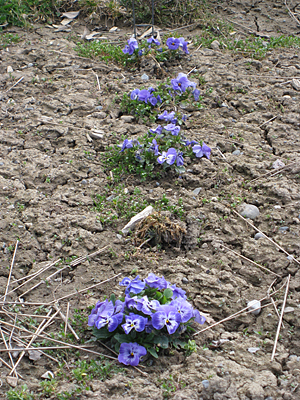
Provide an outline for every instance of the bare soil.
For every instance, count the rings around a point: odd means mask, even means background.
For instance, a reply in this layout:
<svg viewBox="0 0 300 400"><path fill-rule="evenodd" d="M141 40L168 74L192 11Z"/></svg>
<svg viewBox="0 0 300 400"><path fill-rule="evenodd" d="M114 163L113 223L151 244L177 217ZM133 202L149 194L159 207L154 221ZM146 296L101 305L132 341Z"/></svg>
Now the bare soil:
<svg viewBox="0 0 300 400"><path fill-rule="evenodd" d="M168 67L168 75L175 78L178 72L189 72L194 66L206 82L200 87L205 96L203 110L188 110L189 116L185 129L190 138L205 141L212 149L211 160L202 159L190 164L181 180L167 175L162 180L141 182L136 176L124 176L122 183L129 197L139 187L143 199L152 205L164 196L175 206L182 197L187 235L180 250L170 246L151 249L145 245L137 251L131 241L117 234L128 221L120 214L114 224L102 224L94 207L94 196L105 192L110 174L103 166L101 157L107 145L121 141L121 135L137 137L148 129L147 125L122 119L114 96L144 85L141 77L144 71L128 72L119 66L78 57L74 50L74 37L83 33L84 21L78 21L69 33L38 25L31 30L9 28L8 32L20 34L21 41L0 52L0 94L0 294L5 293L15 242L19 240L11 281L20 279L59 259L65 260L59 267L68 265L67 258L90 254L106 246L107 250L75 266L70 266L46 283L45 279L58 269L53 268L8 296L7 301L15 300L34 285L42 283L23 297L25 302L47 303L100 282L120 273L126 277L135 267L142 278L152 271L185 289L194 306L219 321L246 307L248 301L264 298L275 277L274 288L279 289L290 274L290 286L281 330L274 361L271 357L279 319L272 304L262 309L260 315L244 314L195 336L198 351L189 356L176 351L162 355L159 359L145 362L147 377L132 369L114 374L103 382L95 377L87 389L74 399L140 399L267 400L296 400L300 398L300 271L300 143L299 92L290 84L293 78L300 78L300 49L275 49L260 61L224 50L190 47L190 54L179 63ZM261 35L297 34L299 28L287 12L283 1L230 1L213 3L215 15L234 22L241 37L249 30ZM34 362L26 354L17 369L30 389L37 395L41 392L41 376L48 370L57 372L58 364L44 356ZM87 316L87 307L113 292L121 294L117 278L86 293L75 295L59 303L64 313L70 300L70 319L77 308ZM266 238L254 239L256 231L236 213L243 202L258 206L260 214L252 223L293 257L287 255ZM66 376L59 378L55 393L72 390L75 384L66 368ZM9 386L5 380L10 370L2 364L0 397L4 399ZM181 30L184 37L190 39L202 32L196 26ZM71 370L78 357L73 351L62 354ZM230 249L262 265L274 273L261 269L235 254ZM287 167L276 174L272 166L279 158ZM105 131L97 140L89 135L93 129ZM281 312L284 288L275 299ZM122 29L109 37L125 37L126 29ZM93 350L111 354L96 343ZM22 313L36 310L32 307L19 307ZM78 330L81 340L87 338L89 333ZM149 86L157 83L155 76L150 76ZM60 330L58 322L48 330ZM82 352L81 359L93 357ZM7 66L12 66L13 73L7 73ZM9 363L9 357L3 353L2 358ZM100 93L95 74L100 78ZM201 187L198 196L192 191ZM263 305L269 304L271 299L265 299ZM13 89L7 90L23 77ZM254 354L248 348L258 348ZM14 318L4 320L13 324Z"/></svg>

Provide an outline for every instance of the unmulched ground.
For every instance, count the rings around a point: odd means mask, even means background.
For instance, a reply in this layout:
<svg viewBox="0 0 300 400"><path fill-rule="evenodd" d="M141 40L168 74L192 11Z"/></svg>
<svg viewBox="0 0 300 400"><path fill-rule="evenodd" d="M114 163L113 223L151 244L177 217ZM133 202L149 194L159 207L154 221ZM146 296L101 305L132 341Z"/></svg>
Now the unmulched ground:
<svg viewBox="0 0 300 400"><path fill-rule="evenodd" d="M58 268L51 269L16 292L19 296L44 279L41 284L23 297L26 302L47 303L107 279L119 273L126 277L135 268L141 277L153 272L184 288L195 307L218 321L246 307L248 301L265 297L276 276L261 269L235 254L230 249L264 266L279 276L273 287L279 289L291 274L287 304L274 361L270 362L278 321L273 305L264 308L259 316L247 314L217 326L195 337L199 351L187 357L176 351L146 362L147 377L132 369L114 373L103 382L96 376L79 397L83 399L101 398L150 399L156 398L234 400L299 399L300 350L299 265L266 238L254 239L255 230L235 213L242 201L257 206L261 214L251 222L300 262L300 175L299 92L291 84L292 78L300 78L299 49L281 49L272 51L261 61L224 50L190 47L190 55L168 69L169 76L176 77L179 72L187 72L196 67L192 80L202 82L203 110L188 110L189 116L185 129L187 137L205 141L212 149L211 160L202 159L190 164L182 179L165 176L162 180L141 182L134 176L124 176L120 186L103 167L101 156L107 145L118 142L123 134L137 138L147 130L147 125L122 118L114 97L144 84L141 77L144 71L128 72L118 66L77 57L71 35L81 34L84 26L77 22L70 32L57 32L52 28L38 26L32 31L9 29L21 35L21 41L1 51L0 80L0 194L1 294L5 291L15 243L19 240L11 281L17 280L59 259L65 267L72 257L90 254L106 246L108 250L54 276L47 284L44 280ZM168 205L179 208L182 200L187 233L180 250L167 246L150 249L146 245L137 251L131 241L117 234L128 221L125 210L115 210L116 219L110 224L93 208L96 194L109 197L115 190L128 199L138 193L138 200L153 204L168 198ZM297 26L287 13L283 2L266 2L251 4L230 2L215 7L222 17L238 22L237 31L245 32L245 26L268 35L297 32ZM81 313L85 317L87 308L112 292L121 293L116 279L85 293L75 295L59 303L64 313L70 300L70 319ZM45 356L33 361L26 354L17 370L34 394L41 393L41 377L47 370L58 371L58 364ZM71 373L78 356L69 351L61 354L70 368L56 382L53 399L59 392L75 390L79 383ZM9 389L6 379L9 369L1 365L1 399ZM278 158L288 166L276 175L272 165ZM190 39L200 32L198 28L184 31L184 36ZM275 297L280 312L285 289ZM80 338L87 338L87 333L74 323ZM98 140L90 133L94 130L103 131ZM36 310L33 306L19 308L24 313ZM80 352L83 361L95 357ZM150 77L149 86L156 85L156 77ZM8 295L7 300L17 300L16 295ZM94 350L104 352L103 347L95 345ZM65 330L57 325L49 330ZM14 89L7 90L22 77ZM124 37L125 30L115 34ZM101 93L95 76L99 77ZM248 348L258 348L254 354ZM9 65L14 72L6 72Z"/></svg>

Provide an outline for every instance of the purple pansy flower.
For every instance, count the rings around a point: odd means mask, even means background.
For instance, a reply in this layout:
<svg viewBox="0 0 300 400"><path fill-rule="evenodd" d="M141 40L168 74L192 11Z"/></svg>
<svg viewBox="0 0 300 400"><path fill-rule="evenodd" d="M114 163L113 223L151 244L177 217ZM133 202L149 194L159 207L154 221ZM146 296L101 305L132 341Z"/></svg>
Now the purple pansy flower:
<svg viewBox="0 0 300 400"><path fill-rule="evenodd" d="M109 333L110 332L114 331L122 321L123 317L123 313L114 314L115 312L115 308L112 302L112 301L105 300L107 301L103 302L97 310L97 316L96 320L93 313L91 319L90 317L88 322L89 326L94 326L98 329L100 329L107 325Z"/></svg>
<svg viewBox="0 0 300 400"><path fill-rule="evenodd" d="M169 284L168 287L169 288L173 291L173 294L172 299L176 299L178 297L182 297L180 298L186 299L186 293L183 289L179 288L174 284L174 285Z"/></svg>
<svg viewBox="0 0 300 400"><path fill-rule="evenodd" d="M191 305L184 299L180 297L178 297L170 303L170 306L174 307L176 309L180 316L182 324L183 323L185 323L189 321L194 316L193 313L193 309Z"/></svg>
<svg viewBox="0 0 300 400"><path fill-rule="evenodd" d="M148 319L142 316L132 313L130 313L129 316L125 316L125 321L126 321L122 326L126 334L129 334L132 329L133 329L138 332L142 332L144 330L146 322L148 321Z"/></svg>
<svg viewBox="0 0 300 400"><path fill-rule="evenodd" d="M176 165L179 167L184 165L183 152L179 152L177 155L176 160Z"/></svg>
<svg viewBox="0 0 300 400"><path fill-rule="evenodd" d="M160 104L162 101L160 95L157 95L157 100Z"/></svg>
<svg viewBox="0 0 300 400"><path fill-rule="evenodd" d="M138 97L138 95L140 91L139 89L135 89L131 92L130 96L131 100L136 100Z"/></svg>
<svg viewBox="0 0 300 400"><path fill-rule="evenodd" d="M147 104L148 101L151 96L151 94L148 90L144 89L142 91L141 89L138 95L138 99L139 101L143 101Z"/></svg>
<svg viewBox="0 0 300 400"><path fill-rule="evenodd" d="M148 90L150 94L156 90L152 87L149 87Z"/></svg>
<svg viewBox="0 0 300 400"><path fill-rule="evenodd" d="M138 56L141 57L143 53L143 49L142 49L138 51Z"/></svg>
<svg viewBox="0 0 300 400"><path fill-rule="evenodd" d="M155 311L161 306L158 300L149 300L147 296L144 296L140 299L138 299L137 304L137 310L142 312L147 315L152 315L154 311Z"/></svg>
<svg viewBox="0 0 300 400"><path fill-rule="evenodd" d="M152 96L149 98L150 105L151 104L153 106L155 106L156 105L158 101L156 97Z"/></svg>
<svg viewBox="0 0 300 400"><path fill-rule="evenodd" d="M177 153L175 148L169 148L167 152L163 151L162 155L157 158L158 163L162 164L166 161L169 165L175 164L174 163L176 159Z"/></svg>
<svg viewBox="0 0 300 400"><path fill-rule="evenodd" d="M151 44L153 43L158 46L160 45L160 42L152 36L148 39L147 38L147 42Z"/></svg>
<svg viewBox="0 0 300 400"><path fill-rule="evenodd" d="M206 156L209 160L210 158L211 150L212 149L203 142L202 147L202 151L204 156Z"/></svg>
<svg viewBox="0 0 300 400"><path fill-rule="evenodd" d="M133 146L132 140L125 139L122 145L120 145L121 149L120 152L122 152L126 149L134 147Z"/></svg>
<svg viewBox="0 0 300 400"><path fill-rule="evenodd" d="M167 39L166 43L167 47L171 50L176 50L180 46L180 42L178 38L171 37Z"/></svg>
<svg viewBox="0 0 300 400"><path fill-rule="evenodd" d="M99 308L105 303L104 301L102 302L98 301L96 304L95 308L92 309L91 313L88 318L88 326L94 326L95 323L98 317L97 313L98 313Z"/></svg>
<svg viewBox="0 0 300 400"><path fill-rule="evenodd" d="M167 131L171 132L172 135L177 136L180 131L180 127L175 125L176 124L171 123L167 125L162 128Z"/></svg>
<svg viewBox="0 0 300 400"><path fill-rule="evenodd" d="M176 124L177 120L177 118L175 116L175 112L173 111L169 113L165 110L164 111L162 114L158 115L158 117L156 118L171 122L172 124Z"/></svg>
<svg viewBox="0 0 300 400"><path fill-rule="evenodd" d="M128 46L127 44L123 50L122 50L124 54L127 54L132 55L134 52L138 47L138 43L136 39L135 38L132 38L128 39Z"/></svg>
<svg viewBox="0 0 300 400"><path fill-rule="evenodd" d="M160 152L158 150L158 145L156 140L154 138L152 141L152 144L150 148L149 147L149 151L155 152L154 153L155 157L156 156L160 154Z"/></svg>
<svg viewBox="0 0 300 400"><path fill-rule="evenodd" d="M180 46L185 53L188 54L189 54L187 47L187 43L188 44L184 39L185 38L181 37L179 38Z"/></svg>
<svg viewBox="0 0 300 400"><path fill-rule="evenodd" d="M162 305L152 316L152 324L155 329L159 330L166 326L169 334L173 334L176 330L180 324L181 318L175 307L174 307L167 305Z"/></svg>
<svg viewBox="0 0 300 400"><path fill-rule="evenodd" d="M118 361L126 365L136 366L139 364L140 358L141 357L146 355L147 353L145 347L138 345L140 344L134 343L122 343L120 346Z"/></svg>
<svg viewBox="0 0 300 400"><path fill-rule="evenodd" d="M158 125L156 129L149 129L149 132L156 135L161 135L162 133L162 129L163 129L161 125Z"/></svg>
<svg viewBox="0 0 300 400"><path fill-rule="evenodd" d="M200 94L200 90L196 89L193 91L194 100L197 101L199 100Z"/></svg>
<svg viewBox="0 0 300 400"><path fill-rule="evenodd" d="M205 317L201 315L199 311L194 309L193 312L194 321L200 324L205 324L203 323L207 320L206 319Z"/></svg>
<svg viewBox="0 0 300 400"><path fill-rule="evenodd" d="M161 278L157 276L153 273L149 273L148 277L144 280L148 286L152 288L156 288L159 290L167 288L168 284L164 277Z"/></svg>
<svg viewBox="0 0 300 400"><path fill-rule="evenodd" d="M196 157L200 158L204 156L206 156L209 160L210 158L211 148L210 148L203 142L202 146L198 145L193 146L193 152L195 153Z"/></svg>
<svg viewBox="0 0 300 400"><path fill-rule="evenodd" d="M138 298L136 297L138 296L131 297L127 295L125 297L125 305L127 309L131 309L136 308Z"/></svg>
<svg viewBox="0 0 300 400"><path fill-rule="evenodd" d="M194 140L190 141L188 140L186 140L182 143L186 146L192 145L192 146L196 144L198 144L198 142Z"/></svg>
<svg viewBox="0 0 300 400"><path fill-rule="evenodd" d="M145 283L140 280L138 275L134 280L131 281L130 278L124 278L120 283L121 286L127 286L125 290L125 294L133 293L136 294L140 293L144 288L145 287Z"/></svg>

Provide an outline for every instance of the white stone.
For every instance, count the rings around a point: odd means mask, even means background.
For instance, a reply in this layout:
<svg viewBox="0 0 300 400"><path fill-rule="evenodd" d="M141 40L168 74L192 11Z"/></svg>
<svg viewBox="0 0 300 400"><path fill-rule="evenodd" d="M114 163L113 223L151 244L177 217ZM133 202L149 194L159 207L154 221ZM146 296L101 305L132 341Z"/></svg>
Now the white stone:
<svg viewBox="0 0 300 400"><path fill-rule="evenodd" d="M296 79L292 79L291 84L292 86L295 90L300 91L300 80Z"/></svg>
<svg viewBox="0 0 300 400"><path fill-rule="evenodd" d="M247 306L250 312L251 313L258 316L261 311L261 302L256 300L253 300L249 302L248 301Z"/></svg>
<svg viewBox="0 0 300 400"><path fill-rule="evenodd" d="M150 215L155 212L154 208L152 206L148 206L142 211L133 217L131 219L127 225L122 229L122 233L125 235L126 235L130 232L129 231L134 229L137 224L138 223L146 217Z"/></svg>
<svg viewBox="0 0 300 400"><path fill-rule="evenodd" d="M13 72L13 68L10 66L8 66L7 69L7 73L12 73Z"/></svg>
<svg viewBox="0 0 300 400"><path fill-rule="evenodd" d="M44 379L48 379L50 380L54 378L54 375L52 371L47 371L40 377Z"/></svg>

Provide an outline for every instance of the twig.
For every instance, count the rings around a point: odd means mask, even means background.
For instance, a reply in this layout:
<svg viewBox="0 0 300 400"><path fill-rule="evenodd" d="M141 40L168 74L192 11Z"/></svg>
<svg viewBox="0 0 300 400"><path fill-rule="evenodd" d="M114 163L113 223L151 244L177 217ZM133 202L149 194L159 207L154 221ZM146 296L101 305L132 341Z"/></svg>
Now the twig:
<svg viewBox="0 0 300 400"><path fill-rule="evenodd" d="M7 295L19 289L39 275L49 269L61 260L59 258L58 260L47 266L43 268L42 268L33 275L31 275L31 278L26 281L14 289L13 289L7 293ZM1 296L1 300L3 297L5 296ZM13 283L15 283L14 281Z"/></svg>
<svg viewBox="0 0 300 400"><path fill-rule="evenodd" d="M273 361L275 354L276 349L280 331L283 317L286 303L289 287L290 279L291 275L289 275L287 279L286 286L286 288L283 302L282 307L281 313L279 321L275 339L273 350L271 358L271 361Z"/></svg>
<svg viewBox="0 0 300 400"><path fill-rule="evenodd" d="M17 239L16 243L12 260L11 264L8 278L6 287L4 296L3 297L5 302L6 298L9 288L11 277L12 272L15 259L17 249L19 241Z"/></svg>
<svg viewBox="0 0 300 400"><path fill-rule="evenodd" d="M25 328L17 327L15 327L21 331L24 331L31 334L41 338L49 340L59 344L65 345L75 349L84 351L93 354L100 356L102 356L113 360L117 360L117 358L100 353L77 345L69 344L65 342L55 339L51 337L50 338L48 337L35 332L36 333L33 333ZM14 325L4 321L1 321L1 324L13 327ZM142 374L146 376L148 374L140 370L136 367L134 368L137 370Z"/></svg>
<svg viewBox="0 0 300 400"><path fill-rule="evenodd" d="M9 347L8 347L5 337L1 328L0 326L0 330L2 338L3 341L6 349L4 350L9 351ZM11 353L9 352L9 356L11 364L11 370L15 369L14 368L14 363ZM18 376L18 374L16 370L14 370L14 374L17 378Z"/></svg>
<svg viewBox="0 0 300 400"><path fill-rule="evenodd" d="M234 318L240 314L241 314L245 312L250 308L247 306L241 310L227 317L222 320L215 323L193 334L193 336L199 335L198 334L210 329L215 326ZM279 292L285 285L286 284L284 284L277 290L271 294L266 296L259 300L261 302L265 300ZM265 306L262 306L261 309L272 304L270 303ZM251 311L247 312L250 313L251 313Z"/></svg>
<svg viewBox="0 0 300 400"><path fill-rule="evenodd" d="M141 249L139 248L143 247L143 245L149 242L149 241L153 239L154 238L149 238L147 239L137 248Z"/></svg>
<svg viewBox="0 0 300 400"><path fill-rule="evenodd" d="M196 69L196 66L192 68L187 74L187 76L191 73Z"/></svg>
<svg viewBox="0 0 300 400"><path fill-rule="evenodd" d="M38 351L45 350L51 350L68 349L71 347L68 345L64 345L66 346L48 346L42 347L44 346L38 347L18 347L14 349L0 349L0 352L4 353L8 352L9 353L17 351L23 351L27 352L33 350L40 350ZM92 346L87 346L90 347ZM84 349L84 346L83 347Z"/></svg>
<svg viewBox="0 0 300 400"><path fill-rule="evenodd" d="M65 321L65 333L66 335L67 328L67 326L72 333L78 342L80 339L73 328L72 327L69 323L67 317L65 316L64 315L58 307L58 305L56 304L54 304L54 308L58 311L63 321L64 323ZM68 314L68 309L67 312ZM69 306L69 303L68 304Z"/></svg>
<svg viewBox="0 0 300 400"><path fill-rule="evenodd" d="M0 357L0 360L7 368L12 369L10 365L4 360ZM22 375L19 373L17 373L20 378L20 379L24 379ZM6 349L1 349L0 351L2 351Z"/></svg>
<svg viewBox="0 0 300 400"><path fill-rule="evenodd" d="M68 326L70 326L71 328L71 326L68 322L69 316L69 312L70 304L68 301L67 306L67 307L65 319L65 328L64 333L66 337L67 331ZM79 340L79 339L80 338L76 339Z"/></svg>
<svg viewBox="0 0 300 400"><path fill-rule="evenodd" d="M265 270L270 273L277 276L277 277L281 278L281 276L272 271L265 267L244 256L240 254L229 248L223 244L221 246L230 251L236 255L242 258L251 263L252 263L262 269Z"/></svg>
<svg viewBox="0 0 300 400"><path fill-rule="evenodd" d="M44 319L37 328L35 333L33 335L31 339L26 347L27 348L31 347L30 346L37 336L36 334L38 334L41 330L42 332L42 328L45 324L46 319ZM10 375L13 373L22 359L25 353L25 351L22 351L16 363L13 368L9 374ZM50 315L52 311L52 308L48 313L47 315Z"/></svg>
<svg viewBox="0 0 300 400"><path fill-rule="evenodd" d="M45 282L43 281L38 282L36 285L35 285L29 289L25 292L23 293L19 296L19 300L21 300L21 298L33 290Z"/></svg>
<svg viewBox="0 0 300 400"><path fill-rule="evenodd" d="M277 118L277 114L275 117L273 117L270 119L266 121L257 128L260 128L270 122L276 119Z"/></svg>
<svg viewBox="0 0 300 400"><path fill-rule="evenodd" d="M76 266L87 259L97 255L101 253L109 247L109 245L108 245L95 252L84 256L82 256L74 260L70 263L71 268L72 267Z"/></svg>
<svg viewBox="0 0 300 400"><path fill-rule="evenodd" d="M106 280L96 284L84 289L74 292L70 294L54 300L47 304L50 305L56 303L60 301L78 294L82 293L100 285L101 285L114 279L121 275L121 273L118 274Z"/></svg>
<svg viewBox="0 0 300 400"><path fill-rule="evenodd" d="M245 218L237 212L234 210L232 210L233 212L246 222L258 232L260 233L272 243L283 252L288 256L293 258L293 259L296 263L300 265L300 263L296 258L292 256L285 250L273 240L270 238L265 234L257 228L250 222Z"/></svg>
<svg viewBox="0 0 300 400"><path fill-rule="evenodd" d="M282 167L280 167L274 174L274 171L270 171L250 181L247 183L251 183L253 182L269 175L272 176L274 176L279 173L283 170L287 169L287 168L296 163L296 161L294 162L292 162Z"/></svg>
<svg viewBox="0 0 300 400"><path fill-rule="evenodd" d="M97 74L92 70L92 71L96 77L99 91L101 94L101 88L99 78Z"/></svg>
<svg viewBox="0 0 300 400"><path fill-rule="evenodd" d="M202 46L202 42L197 49L194 51L197 52Z"/></svg>
<svg viewBox="0 0 300 400"><path fill-rule="evenodd" d="M7 90L3 93L6 93L8 92L12 89L20 82L24 79L24 76L22 77L12 86Z"/></svg>
<svg viewBox="0 0 300 400"><path fill-rule="evenodd" d="M287 0L285 0L285 5L287 9L290 16L294 19L298 26L299 25L300 27L300 22L295 16L290 9L287 4Z"/></svg>

